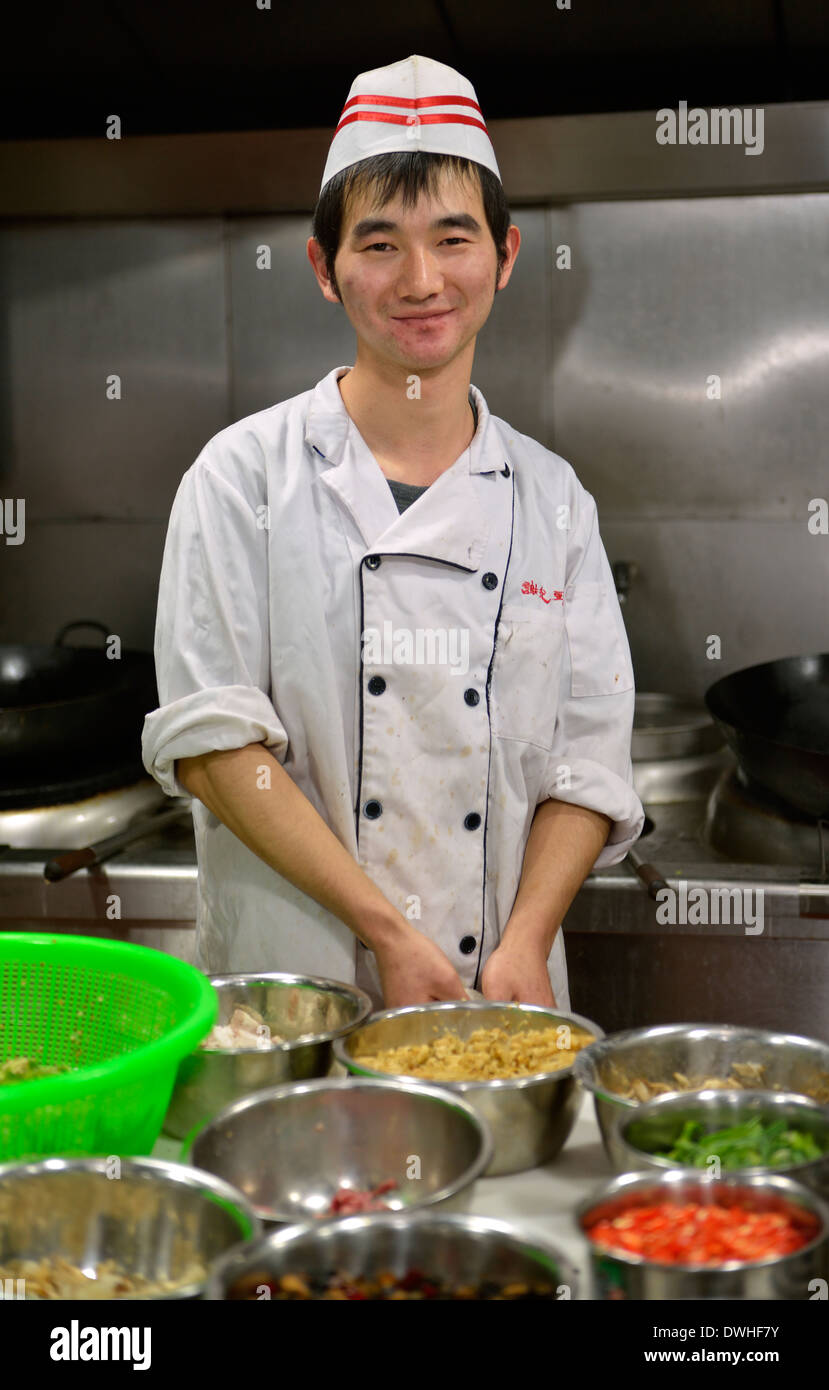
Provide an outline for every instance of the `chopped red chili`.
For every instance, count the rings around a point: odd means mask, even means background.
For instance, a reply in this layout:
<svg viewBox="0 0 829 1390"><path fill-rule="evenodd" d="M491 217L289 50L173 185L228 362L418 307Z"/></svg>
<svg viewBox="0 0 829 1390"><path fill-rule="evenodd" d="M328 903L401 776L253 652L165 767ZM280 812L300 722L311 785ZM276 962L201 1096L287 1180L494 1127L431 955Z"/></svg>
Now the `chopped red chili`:
<svg viewBox="0 0 829 1390"><path fill-rule="evenodd" d="M817 1232L818 1222L808 1213L799 1214L776 1211L752 1211L740 1205L722 1206L715 1203L664 1203L627 1209L614 1218L598 1220L587 1232L593 1242L607 1249L634 1254L655 1262L713 1265L733 1260L752 1262L792 1253L807 1244Z"/></svg>

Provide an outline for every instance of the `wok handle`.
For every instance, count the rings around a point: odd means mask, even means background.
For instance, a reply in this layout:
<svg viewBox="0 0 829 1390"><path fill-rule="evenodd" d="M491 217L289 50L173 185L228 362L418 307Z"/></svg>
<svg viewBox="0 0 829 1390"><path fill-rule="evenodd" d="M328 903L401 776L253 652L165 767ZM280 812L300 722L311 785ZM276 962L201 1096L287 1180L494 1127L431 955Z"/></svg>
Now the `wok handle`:
<svg viewBox="0 0 829 1390"><path fill-rule="evenodd" d="M650 897L656 900L659 893L664 890L669 891L669 885L655 866L645 860L643 856L635 849L630 849L627 856L638 877L646 888Z"/></svg>
<svg viewBox="0 0 829 1390"><path fill-rule="evenodd" d="M83 868L91 868L101 861L101 854L91 847L78 850L68 851L49 860L44 866L44 878L50 882L57 882L69 876L73 873Z"/></svg>
<svg viewBox="0 0 829 1390"><path fill-rule="evenodd" d="M103 638L105 643L110 631L102 622L96 620L75 620L63 626L55 638L54 645L62 646L64 639L71 630L78 628L86 627L97 629Z"/></svg>
<svg viewBox="0 0 829 1390"><path fill-rule="evenodd" d="M157 813L117 834L88 847L65 852L47 861L44 867L44 878L50 882L57 882L83 868L92 868L112 857L129 845L155 833L157 829L190 810L189 801L187 805L180 805Z"/></svg>

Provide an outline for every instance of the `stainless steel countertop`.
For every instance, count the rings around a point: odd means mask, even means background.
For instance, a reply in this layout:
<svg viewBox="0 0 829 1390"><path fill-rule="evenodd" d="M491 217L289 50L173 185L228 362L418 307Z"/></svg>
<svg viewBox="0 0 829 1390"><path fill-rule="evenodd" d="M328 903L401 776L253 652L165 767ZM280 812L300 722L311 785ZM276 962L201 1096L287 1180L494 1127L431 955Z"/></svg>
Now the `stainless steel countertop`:
<svg viewBox="0 0 829 1390"><path fill-rule="evenodd" d="M119 896L121 918L136 922L181 924L195 921L197 894L196 850L191 823L183 816L181 821L127 849L95 870L83 870L56 884L46 883L42 869L48 854L42 850L0 852L0 919L99 920L106 916L106 900L114 894ZM829 884L808 882L794 867L732 863L704 844L700 834L705 815L705 800L646 807L656 829L638 844L641 852L655 864L672 887L684 879L688 887L764 889L767 935L797 936L802 939L829 939ZM565 922L566 931L662 932L667 929L655 920L656 905L650 899L627 861L589 875ZM699 926L675 924L670 933L743 934L743 926L727 924ZM616 908L612 914L607 912L609 894Z"/></svg>
<svg viewBox="0 0 829 1390"><path fill-rule="evenodd" d="M694 887L763 890L766 916L775 920L776 928L770 934L829 939L829 883L816 882L813 877L789 865L732 862L705 843L702 835L708 798L698 800L644 807L654 823L654 830L636 844L639 853L659 870L670 886L675 887L684 880L689 891ZM612 890L617 894L647 896L628 860L618 865L592 872L578 897ZM704 926L705 933L743 934L742 925L713 925ZM693 925L671 925L671 932L699 932L700 928ZM787 931L783 924L788 917L800 923L795 931ZM655 920L650 930L665 930ZM571 931L574 925L568 915L567 926ZM589 926L581 925L575 929L590 930Z"/></svg>

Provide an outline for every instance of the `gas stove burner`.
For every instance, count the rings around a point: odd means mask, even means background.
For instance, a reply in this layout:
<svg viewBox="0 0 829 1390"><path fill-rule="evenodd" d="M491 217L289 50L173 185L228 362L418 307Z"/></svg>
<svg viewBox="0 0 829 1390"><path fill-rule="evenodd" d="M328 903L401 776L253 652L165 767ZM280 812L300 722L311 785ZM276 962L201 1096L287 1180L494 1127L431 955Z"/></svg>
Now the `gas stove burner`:
<svg viewBox="0 0 829 1390"><path fill-rule="evenodd" d="M800 814L778 798L749 781L738 768L723 775L711 794L707 809L704 837L710 847L734 862L798 867L811 876L819 876L822 871L822 826L829 846L826 823Z"/></svg>
<svg viewBox="0 0 829 1390"><path fill-rule="evenodd" d="M13 768L4 770L0 782L0 811L23 809L45 809L78 802L106 792L129 786L147 776L140 759L131 758L99 768L91 767L57 776L46 769L40 777L33 778L30 768L26 776L16 775Z"/></svg>
<svg viewBox="0 0 829 1390"><path fill-rule="evenodd" d="M113 788L50 805L44 800L45 790L36 806L0 809L0 846L13 850L47 849L52 850L81 849L126 830L134 818L153 811L168 800L160 786L146 775L139 779L133 771L132 781L126 785L120 783Z"/></svg>

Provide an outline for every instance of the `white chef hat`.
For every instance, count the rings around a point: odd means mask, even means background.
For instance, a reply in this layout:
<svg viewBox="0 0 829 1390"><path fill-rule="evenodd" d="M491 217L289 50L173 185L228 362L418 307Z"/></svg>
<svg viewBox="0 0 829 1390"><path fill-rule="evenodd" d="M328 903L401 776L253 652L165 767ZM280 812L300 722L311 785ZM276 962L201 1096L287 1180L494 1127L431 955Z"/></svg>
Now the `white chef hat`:
<svg viewBox="0 0 829 1390"><path fill-rule="evenodd" d="M501 179L494 151L472 84L453 68L418 54L389 66L362 73L353 82L331 144L320 189L335 175L352 164L383 153L420 151L460 156L483 165Z"/></svg>

